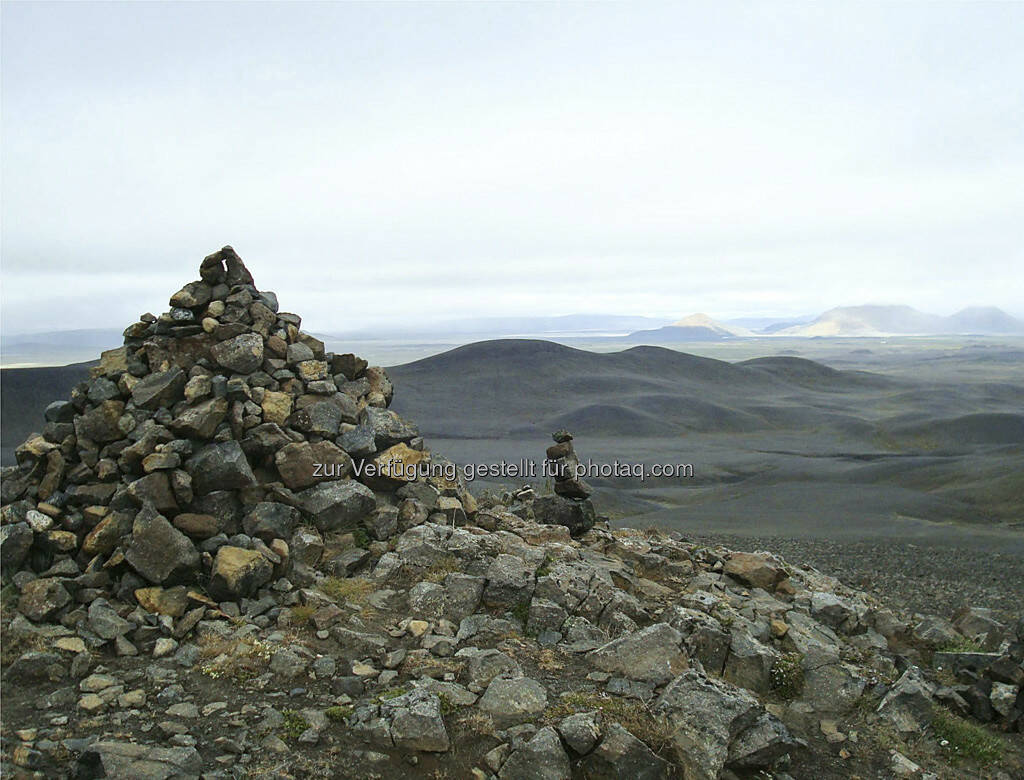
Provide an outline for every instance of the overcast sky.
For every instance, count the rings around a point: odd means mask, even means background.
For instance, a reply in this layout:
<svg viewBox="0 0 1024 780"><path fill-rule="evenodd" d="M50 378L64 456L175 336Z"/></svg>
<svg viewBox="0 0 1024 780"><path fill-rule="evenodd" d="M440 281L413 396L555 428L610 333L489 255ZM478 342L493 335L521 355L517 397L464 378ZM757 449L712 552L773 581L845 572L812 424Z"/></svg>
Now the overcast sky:
<svg viewBox="0 0 1024 780"><path fill-rule="evenodd" d="M126 325L145 310L166 311L168 296L196 274L202 256L228 242L236 246L257 279L317 332L469 316L597 312L675 317L702 310L718 317L811 314L838 305L903 302L941 315L977 303L1024 311L1024 3L502 4L24 4L2 5L2 325L10 332Z"/></svg>

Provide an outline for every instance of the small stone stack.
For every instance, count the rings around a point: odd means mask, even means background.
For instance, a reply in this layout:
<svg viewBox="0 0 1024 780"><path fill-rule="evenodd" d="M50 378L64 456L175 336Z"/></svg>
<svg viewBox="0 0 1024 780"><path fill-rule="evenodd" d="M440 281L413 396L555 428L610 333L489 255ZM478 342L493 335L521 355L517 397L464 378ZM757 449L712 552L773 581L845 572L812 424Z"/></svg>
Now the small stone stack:
<svg viewBox="0 0 1024 780"><path fill-rule="evenodd" d="M532 512L538 522L550 525L565 525L573 536L579 536L593 527L597 517L589 497L593 489L576 474L579 461L574 449L571 433L563 429L552 434L555 444L546 449L548 471L554 476L554 495L536 498L532 502Z"/></svg>
<svg viewBox="0 0 1024 780"><path fill-rule="evenodd" d="M415 426L388 409L394 390L385 371L352 354L330 354L320 340L300 330L300 316L280 311L275 293L259 291L239 255L229 245L202 260L200 277L170 297L170 310L158 317L147 314L124 331L124 347L104 352L90 379L74 388L68 401L58 401L46 408L44 428L16 449L17 466L3 469L0 545L4 579L21 591L20 611L33 621L76 620L75 612L91 618L103 596L179 618L191 607L202 607L202 588L217 600L247 597L287 573L293 584L311 581L316 566L345 575L366 552L358 548L321 561L325 537L351 531L380 541L429 518L444 522L473 515L477 505L463 484L426 479L409 468L431 460ZM357 464L373 465L361 479L355 474ZM109 631L91 631L99 643Z"/></svg>
<svg viewBox="0 0 1024 780"><path fill-rule="evenodd" d="M554 492L558 495L569 499L582 501L590 497L592 490L578 475L579 460L574 450L573 435L566 430L562 429L551 435L556 444L547 448L546 453L550 469L554 476Z"/></svg>

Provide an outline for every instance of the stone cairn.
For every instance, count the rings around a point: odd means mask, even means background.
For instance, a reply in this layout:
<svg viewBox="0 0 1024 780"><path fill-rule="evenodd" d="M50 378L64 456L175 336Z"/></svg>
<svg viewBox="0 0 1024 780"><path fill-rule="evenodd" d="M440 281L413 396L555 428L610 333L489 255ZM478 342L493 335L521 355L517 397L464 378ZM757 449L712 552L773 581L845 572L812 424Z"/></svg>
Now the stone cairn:
<svg viewBox="0 0 1024 780"><path fill-rule="evenodd" d="M476 513L476 502L461 482L453 483L410 473L431 458L415 426L388 409L394 391L385 371L352 354L326 353L323 342L300 330L300 316L279 311L276 294L259 291L239 255L229 245L202 260L199 281L190 282L170 298L170 311L158 317L147 314L124 331L124 346L103 353L89 380L74 388L69 399L46 407L44 428L16 449L17 465L3 469L0 545L4 581L20 590L19 610L33 622L88 620L86 635L95 647L116 639L127 653L129 622L122 620L103 597L138 605L175 620L174 635L181 638L214 601L245 598L286 573L293 584L311 583L326 534L353 531L381 540L428 518L450 523ZM327 571L345 576L368 555L357 545L327 562ZM356 463L373 464L362 477L355 478ZM149 633L135 631L133 640L145 642Z"/></svg>
<svg viewBox="0 0 1024 780"><path fill-rule="evenodd" d="M569 499L581 501L589 498L592 492L590 486L577 476L577 470L579 466L579 460L574 450L573 435L566 430L562 429L551 435L556 444L547 447L546 454L550 468L554 476L554 492L558 495Z"/></svg>
<svg viewBox="0 0 1024 780"><path fill-rule="evenodd" d="M590 498L592 488L578 476L576 471L579 461L574 449L572 434L563 428L552 435L555 444L546 449L548 471L554 476L554 495L538 497L532 500L532 512L537 522L552 525L565 525L573 536L579 536L593 527L597 519L596 513Z"/></svg>

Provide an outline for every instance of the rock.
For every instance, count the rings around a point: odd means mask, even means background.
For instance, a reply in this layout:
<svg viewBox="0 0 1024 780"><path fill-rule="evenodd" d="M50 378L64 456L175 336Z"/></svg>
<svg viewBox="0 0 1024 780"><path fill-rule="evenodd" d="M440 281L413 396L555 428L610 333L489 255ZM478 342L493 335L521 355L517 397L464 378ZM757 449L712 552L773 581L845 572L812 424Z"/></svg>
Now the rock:
<svg viewBox="0 0 1024 780"><path fill-rule="evenodd" d="M100 444L117 440L124 435L120 428L120 421L124 411L124 403L120 401L111 400L105 401L78 417L74 419L75 434L79 440L87 440Z"/></svg>
<svg viewBox="0 0 1024 780"><path fill-rule="evenodd" d="M215 491L242 488L255 484L256 480L251 468L238 441L230 440L205 446L190 458L187 464L188 471L192 478L195 494L201 495Z"/></svg>
<svg viewBox="0 0 1024 780"><path fill-rule="evenodd" d="M218 343L211 348L211 354L219 365L233 372L241 374L251 374L262 366L264 354L264 346L262 337L255 333L243 333L234 337Z"/></svg>
<svg viewBox="0 0 1024 780"><path fill-rule="evenodd" d="M472 684L482 687L489 685L492 680L499 676L511 678L522 678L523 674L520 665L513 659L505 653L496 649L486 649L470 656L467 668L468 679Z"/></svg>
<svg viewBox="0 0 1024 780"><path fill-rule="evenodd" d="M655 754L642 742L618 723L613 723L606 730L604 737L596 748L582 762L581 767L585 776L594 780L658 780L670 778L673 774L669 763Z"/></svg>
<svg viewBox="0 0 1024 780"><path fill-rule="evenodd" d="M724 564L723 572L734 579L751 588L759 588L771 592L788 576L785 570L768 555L752 553L734 552Z"/></svg>
<svg viewBox="0 0 1024 780"><path fill-rule="evenodd" d="M933 716L933 704L931 688L917 667L909 667L883 698L877 709L879 716L887 720L900 732L904 734L920 733L931 723Z"/></svg>
<svg viewBox="0 0 1024 780"><path fill-rule="evenodd" d="M785 725L767 712L762 712L756 721L741 732L730 745L728 767L732 769L749 770L770 768L781 758L801 746L790 734Z"/></svg>
<svg viewBox="0 0 1024 780"><path fill-rule="evenodd" d="M543 686L534 680L526 677L520 677L511 679L498 677L492 680L478 703L479 708L493 718L496 723L507 725L531 720L543 712L547 705L547 695Z"/></svg>
<svg viewBox="0 0 1024 780"><path fill-rule="evenodd" d="M222 421L226 418L228 411L228 401L224 398L211 398L186 409L169 423L169 427L179 436L192 439L211 439Z"/></svg>
<svg viewBox="0 0 1024 780"><path fill-rule="evenodd" d="M132 540L123 558L144 578L155 584L182 582L190 579L199 565L199 552L188 538L149 506L140 511L135 519L132 531Z"/></svg>
<svg viewBox="0 0 1024 780"><path fill-rule="evenodd" d="M202 539L207 539L215 536L223 530L220 521L217 517L208 514L190 513L183 513L176 515L172 523L174 527L193 538Z"/></svg>
<svg viewBox="0 0 1024 780"><path fill-rule="evenodd" d="M132 400L136 406L142 409L155 410L161 407L170 407L177 401L182 399L187 377L180 368L175 367L166 371L162 371L151 374L138 382L131 391Z"/></svg>
<svg viewBox="0 0 1024 780"><path fill-rule="evenodd" d="M173 307L188 308L197 308L209 303L212 297L212 289L210 285L204 282L192 282L187 284L170 298L169 305Z"/></svg>
<svg viewBox="0 0 1024 780"><path fill-rule="evenodd" d="M348 478L352 472L352 460L346 452L330 441L325 440L314 443L304 442L294 442L286 445L275 453L274 461L283 481L287 487L293 490L300 490L320 483Z"/></svg>
<svg viewBox="0 0 1024 780"><path fill-rule="evenodd" d="M614 640L588 654L587 658L594 666L605 671L623 675L629 679L662 684L674 678L688 667L687 657L680 649L683 637L681 633L665 623L657 623Z"/></svg>
<svg viewBox="0 0 1024 780"><path fill-rule="evenodd" d="M581 535L592 528L596 520L596 513L590 501L575 501L559 496L544 496L536 498L533 502L533 510L536 521L541 524L566 526L573 537Z"/></svg>
<svg viewBox="0 0 1024 780"><path fill-rule="evenodd" d="M183 586L167 588L156 586L135 589L134 595L140 606L148 612L165 615L177 618L185 614L189 604L187 589Z"/></svg>
<svg viewBox="0 0 1024 780"><path fill-rule="evenodd" d="M533 578L534 569L518 557L506 554L499 554L494 558L486 572L487 583L484 589L482 599L484 604L489 607L511 607L530 599L535 585Z"/></svg>
<svg viewBox="0 0 1024 780"><path fill-rule="evenodd" d="M203 771L202 759L194 747L163 748L127 742L98 741L84 747L76 768L77 777L133 778L133 780L162 780L187 776L197 776Z"/></svg>
<svg viewBox="0 0 1024 780"><path fill-rule="evenodd" d="M762 711L758 702L751 694L728 684L705 676L694 670L689 670L678 677L667 686L650 710L653 715L662 719L672 733L672 740L678 754L686 776L708 780L717 779L729 759L729 747L734 737L756 722Z"/></svg>
<svg viewBox="0 0 1024 780"><path fill-rule="evenodd" d="M332 439L338 435L339 427L342 421L342 412L340 408L329 401L318 401L304 407L293 413L289 419L291 427L308 435L314 435Z"/></svg>
<svg viewBox="0 0 1024 780"><path fill-rule="evenodd" d="M372 431L376 450L381 451L400 443L406 443L419 435L417 427L390 410L370 407L366 409L366 422Z"/></svg>
<svg viewBox="0 0 1024 780"><path fill-rule="evenodd" d="M173 512L178 510L178 505L166 473L160 472L154 472L138 479L129 484L127 492L138 506L152 505L158 512Z"/></svg>
<svg viewBox="0 0 1024 780"><path fill-rule="evenodd" d="M1012 712L1018 697L1018 692L1016 687L1009 684L998 682L993 682L990 697L990 701L993 709L1003 717L1010 718Z"/></svg>
<svg viewBox="0 0 1024 780"><path fill-rule="evenodd" d="M134 626L126 620L120 617L117 613L105 600L97 599L90 604L88 611L88 623L91 630L101 638L107 640L113 640L133 630Z"/></svg>
<svg viewBox="0 0 1024 780"><path fill-rule="evenodd" d="M778 653L755 639L744 629L733 629L729 649L722 676L733 684L760 694L767 694L771 688L771 671L779 657Z"/></svg>
<svg viewBox="0 0 1024 780"><path fill-rule="evenodd" d="M34 534L26 522L21 522L0 526L0 568L5 579L13 575L21 566L28 554L34 540Z"/></svg>
<svg viewBox="0 0 1024 780"><path fill-rule="evenodd" d="M360 483L350 480L342 480L322 483L301 492L297 496L303 508L311 517L316 527L322 531L352 530L375 509L376 498L371 490Z"/></svg>
<svg viewBox="0 0 1024 780"><path fill-rule="evenodd" d="M292 412L293 404L292 396L287 393L267 390L264 394L261 406L263 414L263 420L267 423L274 423L278 425L284 425Z"/></svg>
<svg viewBox="0 0 1024 780"><path fill-rule="evenodd" d="M597 744L601 737L601 731L599 723L599 714L596 710L591 712L577 713L566 717L558 724L557 728L566 745L578 755L585 755L591 752Z"/></svg>
<svg viewBox="0 0 1024 780"><path fill-rule="evenodd" d="M421 471L430 461L430 453L419 450L414 450L402 442L388 448L376 455L363 469L362 480L371 487L382 490L394 490L407 483L416 481Z"/></svg>
<svg viewBox="0 0 1024 780"><path fill-rule="evenodd" d="M381 703L382 714L389 722L391 735L395 746L401 749L434 752L446 752L450 745L441 712L440 700L436 694L422 688L418 688L395 698L386 700Z"/></svg>
<svg viewBox="0 0 1024 780"><path fill-rule="evenodd" d="M257 537L269 544L274 538L287 539L291 537L293 529L301 521L301 516L298 510L290 506L275 502L259 502L245 517L243 521L243 527L246 534L252 537Z"/></svg>
<svg viewBox="0 0 1024 780"><path fill-rule="evenodd" d="M569 760L562 746L557 733L550 725L540 729L530 740L513 751L504 764L498 774L499 780L569 780L571 776Z"/></svg>
<svg viewBox="0 0 1024 780"><path fill-rule="evenodd" d="M226 545L219 548L212 569L209 589L213 598L226 600L250 596L260 587L270 582L273 575L273 566L260 552Z"/></svg>
<svg viewBox="0 0 1024 780"><path fill-rule="evenodd" d="M50 620L56 616L59 611L71 602L71 597L59 579L53 578L42 578L25 583L18 601L18 610L31 620L38 622Z"/></svg>

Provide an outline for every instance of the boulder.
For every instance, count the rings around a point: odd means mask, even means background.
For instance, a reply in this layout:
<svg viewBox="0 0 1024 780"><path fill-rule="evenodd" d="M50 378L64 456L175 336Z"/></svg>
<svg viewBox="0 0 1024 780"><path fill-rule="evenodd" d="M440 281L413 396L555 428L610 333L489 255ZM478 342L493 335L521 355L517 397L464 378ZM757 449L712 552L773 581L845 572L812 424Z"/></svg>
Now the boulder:
<svg viewBox="0 0 1024 780"><path fill-rule="evenodd" d="M207 439L212 438L217 428L227 415L228 409L228 401L224 398L211 398L186 409L169 423L169 427L178 435L185 438L198 439Z"/></svg>
<svg viewBox="0 0 1024 780"><path fill-rule="evenodd" d="M303 442L292 442L278 450L274 457L274 463L284 483L289 489L298 490L323 482L347 478L352 474L352 461L346 452L330 441L323 440L315 443Z"/></svg>
<svg viewBox="0 0 1024 780"><path fill-rule="evenodd" d="M371 490L360 483L350 480L341 480L322 483L303 491L297 495L303 509L311 518L315 526L322 531L352 530L375 509L376 498Z"/></svg>
<svg viewBox="0 0 1024 780"><path fill-rule="evenodd" d="M87 440L100 444L120 439L124 434L121 430L119 424L124 411L124 403L116 400L109 400L100 403L92 409L74 419L75 434L79 440Z"/></svg>
<svg viewBox="0 0 1024 780"><path fill-rule="evenodd" d="M50 620L56 616L61 610L71 602L71 596L58 578L41 578L28 582L23 587L18 602L18 610L31 620L38 622Z"/></svg>
<svg viewBox="0 0 1024 780"><path fill-rule="evenodd" d="M932 688L918 668L910 666L902 675L883 698L877 709L879 716L890 722L901 734L914 734L923 732L930 724L934 716L933 693Z"/></svg>
<svg viewBox="0 0 1024 780"><path fill-rule="evenodd" d="M395 698L387 699L381 703L382 716L389 721L391 735L395 746L401 749L432 752L446 752L450 745L441 712L440 698L434 693L420 687Z"/></svg>
<svg viewBox="0 0 1024 780"><path fill-rule="evenodd" d="M770 556L764 554L735 552L726 560L723 570L725 574L751 588L759 588L770 592L788 576L785 570Z"/></svg>
<svg viewBox="0 0 1024 780"><path fill-rule="evenodd" d="M530 599L534 588L533 576L535 568L528 565L520 558L506 554L499 554L493 560L488 568L485 576L487 581L482 598L485 605L489 607L511 607Z"/></svg>
<svg viewBox="0 0 1024 780"><path fill-rule="evenodd" d="M183 393L187 378L183 371L176 367L165 371L160 371L149 375L136 383L131 393L132 400L138 408L150 410L155 410L161 407L169 407L183 398Z"/></svg>
<svg viewBox="0 0 1024 780"><path fill-rule="evenodd" d="M186 467L193 480L193 489L198 496L214 491L227 490L247 487L256 483L256 479L241 447L238 441L232 439L224 442L210 444L202 448L188 460Z"/></svg>
<svg viewBox="0 0 1024 780"><path fill-rule="evenodd" d="M264 354L264 345L262 337L256 333L243 333L234 337L218 343L211 348L211 353L215 361L221 366L233 372L240 374L251 374L262 366Z"/></svg>
<svg viewBox="0 0 1024 780"><path fill-rule="evenodd" d="M500 725L508 725L533 720L541 714L547 706L547 694L543 686L535 680L525 677L512 678L496 677L490 683L478 703L479 708L494 719Z"/></svg>
<svg viewBox="0 0 1024 780"><path fill-rule="evenodd" d="M253 537L257 537L269 544L274 538L285 539L291 538L293 528L301 521L301 516L298 510L285 504L274 502L260 502L243 518L243 528L246 534Z"/></svg>
<svg viewBox="0 0 1024 780"><path fill-rule="evenodd" d="M209 589L212 596L217 599L235 599L252 595L260 587L270 582L273 575L273 566L260 552L232 546L225 545L218 548L211 574Z"/></svg>
<svg viewBox="0 0 1024 780"><path fill-rule="evenodd" d="M530 740L514 750L502 766L498 774L499 780L570 780L571 774L569 759L562 746L557 733L552 726L544 726Z"/></svg>
<svg viewBox="0 0 1024 780"><path fill-rule="evenodd" d="M578 536L591 529L596 521L596 513L590 500L574 501L558 495L538 497L532 502L534 517L538 523L549 525L559 525L567 527L572 536Z"/></svg>
<svg viewBox="0 0 1024 780"><path fill-rule="evenodd" d="M657 623L643 629L615 639L588 654L587 658L594 666L605 671L621 675L629 679L648 682L658 685L673 679L688 667L687 655L681 651L682 633L665 623Z"/></svg>
<svg viewBox="0 0 1024 780"><path fill-rule="evenodd" d="M199 552L188 538L148 505L138 513L133 524L131 543L125 553L125 559L139 575L153 584L172 583L192 579L199 564Z"/></svg>
<svg viewBox="0 0 1024 780"><path fill-rule="evenodd" d="M594 750L580 763L585 777L595 780L664 780L673 776L672 767L668 762L658 756L645 744L618 723L613 723L605 731L604 737Z"/></svg>

